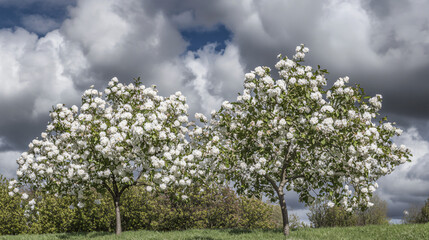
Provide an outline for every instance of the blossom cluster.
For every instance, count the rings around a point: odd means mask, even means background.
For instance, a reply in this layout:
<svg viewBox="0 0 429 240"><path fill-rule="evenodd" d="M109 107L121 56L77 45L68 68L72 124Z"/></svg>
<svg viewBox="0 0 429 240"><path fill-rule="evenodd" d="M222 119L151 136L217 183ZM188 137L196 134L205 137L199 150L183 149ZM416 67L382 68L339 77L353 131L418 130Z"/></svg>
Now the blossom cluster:
<svg viewBox="0 0 429 240"><path fill-rule="evenodd" d="M185 188L191 184L193 176L188 173L194 166L191 160L184 152L188 143L186 139L189 124L187 111L188 107L185 96L178 92L168 97L159 96L155 86L149 87L142 85L139 81L126 85L120 83L114 77L109 83L107 88L102 92L92 88L85 91L80 109L76 105L69 108L59 103L50 114L51 121L47 126L46 131L41 134L41 138L34 139L29 145L29 150L23 153L17 161L19 166L17 171L18 181L10 181L10 195L18 194L20 186L27 184L38 190L53 191L62 195L69 194L84 198L87 192L94 189L100 192L110 189L109 191L120 190L138 184L146 185L148 191L155 189L164 190L170 187L179 188ZM24 192L21 197L26 200L29 196ZM77 206L83 206L82 202Z"/></svg>
<svg viewBox="0 0 429 240"><path fill-rule="evenodd" d="M404 145L398 146L391 142L393 136L400 135L402 131L384 118L378 119L382 103L382 96L367 97L359 86L350 86L348 77L340 78L327 90L326 70L304 65L303 60L310 49L301 44L292 59L280 55L275 67L278 71L279 80L272 77L270 68L259 66L244 76L244 89L234 102L224 101L219 111L213 111L210 120L201 113L194 114L199 124L188 121L186 98L179 92L168 97L159 96L155 87L146 87L137 80L134 84L124 85L114 77L103 92L91 88L85 91L80 109L76 105L69 108L59 103L50 114L51 120L41 138L33 140L18 160L18 181L10 181L10 195L21 194L22 199L29 199L28 194L20 192L20 187L30 183L35 189L75 195L81 200L88 191L95 190L101 193L107 189L113 196L134 185L144 184L147 190L185 189L198 180L204 184L233 182L238 192L253 195L267 194L272 201L276 201L276 195L284 195L283 189L293 190L299 194L301 201L310 204L317 198L327 199L329 206L340 205L349 211L371 206L370 197L377 188L376 179L393 171L395 167L409 160L410 152ZM82 201L77 207L83 207Z"/></svg>
<svg viewBox="0 0 429 240"><path fill-rule="evenodd" d="M390 141L392 137L401 134L401 130L385 119L381 119L379 124L377 118L382 105L381 94L368 99L360 87L349 85L349 77L339 78L330 89L325 90L327 83L325 76L326 70L313 68L302 64L304 58L309 49L303 45L299 45L292 59L279 55L279 60L275 66L281 79L272 79L270 67L258 67L245 75L244 89L235 102L224 102L220 110L212 114L212 120L205 127L209 135L201 145L203 158L211 159L211 165L215 165L219 172L235 182L238 191L253 195L264 192L275 201L276 189L295 190L300 196L300 200L309 204L319 198L325 198L333 204L341 205L348 210L373 206L369 199L378 186L376 182L378 178L391 172L396 166L409 160L410 152L405 146L397 146ZM213 141L213 136L221 136L222 140ZM221 151L212 151L213 147Z"/></svg>

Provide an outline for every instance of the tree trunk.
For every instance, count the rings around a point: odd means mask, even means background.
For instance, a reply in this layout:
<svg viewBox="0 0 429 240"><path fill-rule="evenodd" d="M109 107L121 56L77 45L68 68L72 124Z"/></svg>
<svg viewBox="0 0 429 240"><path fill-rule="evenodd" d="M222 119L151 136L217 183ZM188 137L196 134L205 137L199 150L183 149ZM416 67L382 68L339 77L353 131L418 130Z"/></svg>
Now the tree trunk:
<svg viewBox="0 0 429 240"><path fill-rule="evenodd" d="M282 213L283 225L283 234L286 236L288 236L290 232L289 227L288 213L284 193L278 193L279 201Z"/></svg>
<svg viewBox="0 0 429 240"><path fill-rule="evenodd" d="M119 206L120 208L119 200L120 202L120 197L116 197L114 200L115 209L116 215L116 235L120 235L122 232L121 221L120 210Z"/></svg>
<svg viewBox="0 0 429 240"><path fill-rule="evenodd" d="M128 185L124 187L120 190L117 185L116 182L114 175L111 175L112 181L112 187L108 187L110 186L104 180L103 183L104 187L107 189L110 194L111 194L115 209L116 217L116 235L120 235L122 232L121 222L120 207L120 198L122 194L127 188L131 186L132 185Z"/></svg>

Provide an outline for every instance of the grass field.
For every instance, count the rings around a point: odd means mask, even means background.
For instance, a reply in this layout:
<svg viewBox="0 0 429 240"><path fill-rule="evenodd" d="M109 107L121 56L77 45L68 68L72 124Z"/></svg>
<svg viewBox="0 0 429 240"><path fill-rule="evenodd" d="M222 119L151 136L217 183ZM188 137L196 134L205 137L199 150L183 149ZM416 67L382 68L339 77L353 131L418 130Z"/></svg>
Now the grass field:
<svg viewBox="0 0 429 240"><path fill-rule="evenodd" d="M25 240L70 239L70 240L81 239L150 239L199 240L237 239L248 240L271 239L285 239L280 231L262 230L256 230L252 231L228 229L222 230L203 230L170 231L172 232L139 231L132 231L124 232L118 237L111 233L100 232L86 233L58 234L30 235L0 236L1 240L16 240L20 239ZM391 225L373 226L355 227L333 228L307 229L303 229L292 231L288 239L327 239L331 240L344 239L388 239L390 240L399 239L403 240L408 239L412 240L417 239L429 239L429 224L414 224L412 225Z"/></svg>

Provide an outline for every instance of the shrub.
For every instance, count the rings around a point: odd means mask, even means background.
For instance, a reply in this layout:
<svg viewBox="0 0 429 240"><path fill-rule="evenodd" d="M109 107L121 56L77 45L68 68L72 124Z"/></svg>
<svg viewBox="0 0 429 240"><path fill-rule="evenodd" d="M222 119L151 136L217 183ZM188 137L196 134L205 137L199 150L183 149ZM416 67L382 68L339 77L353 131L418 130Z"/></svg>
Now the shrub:
<svg viewBox="0 0 429 240"><path fill-rule="evenodd" d="M411 224L418 223L420 217L420 211L422 207L417 205L413 205L408 209L404 211L403 222L403 223L407 224Z"/></svg>
<svg viewBox="0 0 429 240"><path fill-rule="evenodd" d="M136 187L124 192L121 208L122 216L122 223L124 230L137 230L141 229L154 230L181 230L195 228L244 228L248 229L263 228L275 228L276 224L272 217L274 213L273 206L255 198L239 197L234 191L227 187L219 187L210 189L204 192L195 191L189 194L188 200L180 200L175 192L159 193L149 193L142 187ZM73 196L57 197L48 193L40 193L41 197L34 209L28 213L28 217L24 217L24 210L21 206L19 196L12 197L8 195L7 183L3 178L0 204L1 208L0 233L5 234L32 233L39 234L45 233L68 232L114 231L115 227L113 204L110 196L101 196L95 192L87 195L82 208L76 206L77 198ZM95 203L96 198L100 200L100 204ZM29 191L30 196L36 195Z"/></svg>
<svg viewBox="0 0 429 240"><path fill-rule="evenodd" d="M14 234L18 234L24 232L27 226L26 224L23 207L22 209L20 205L21 199L17 196L10 197L8 193L10 190L8 189L9 181L4 177L0 174L0 235L6 234L10 235Z"/></svg>
<svg viewBox="0 0 429 240"><path fill-rule="evenodd" d="M249 229L260 228L274 228L274 223L271 218L272 212L271 206L257 199L251 199L242 197L238 197L234 191L225 187L221 187L208 190L204 192L195 192L188 194L189 198L186 201L178 200L174 192L169 192L165 194L150 194L141 189L136 189L125 194L124 201L124 213L123 224L127 230L147 229L156 230L180 230L194 228L245 228ZM136 202L145 204L135 204Z"/></svg>
<svg viewBox="0 0 429 240"><path fill-rule="evenodd" d="M69 196L59 198L45 193L42 198L38 203L35 210L31 216L31 224L28 231L32 233L39 233L72 232L108 231L113 231L115 226L112 219L114 219L113 206L110 199L106 197L101 199L101 204L94 204L97 195L94 193L93 195L89 195L87 200L85 201L85 205L81 208L70 206L76 206L76 199Z"/></svg>
<svg viewBox="0 0 429 240"><path fill-rule="evenodd" d="M67 198L57 198L53 196L46 194L47 196L40 200L35 209L32 213L28 220L29 224L28 233L45 233L66 232L70 232L75 213L69 207L71 199Z"/></svg>
<svg viewBox="0 0 429 240"><path fill-rule="evenodd" d="M326 202L322 202L311 205L309 209L311 213L307 214L311 223L313 227L324 227L347 226L353 226L375 224L388 224L387 213L387 205L386 201L380 199L378 196L374 195L371 199L371 201L374 205L364 211L357 210L351 213L347 212L344 208L335 206L331 208L327 206Z"/></svg>
<svg viewBox="0 0 429 240"><path fill-rule="evenodd" d="M419 222L424 223L425 223L429 222L429 198L425 203L425 204L422 208L420 212L420 217Z"/></svg>
<svg viewBox="0 0 429 240"><path fill-rule="evenodd" d="M271 205L272 209L272 214L271 219L276 229L282 228L283 224L281 208L280 207L278 204L274 204L276 205Z"/></svg>
<svg viewBox="0 0 429 240"><path fill-rule="evenodd" d="M308 215L309 219L313 226L317 228L322 227L347 226L353 226L357 225L357 216L349 213L342 208L337 206L329 208L326 203L322 203L314 204L310 207L310 212Z"/></svg>
<svg viewBox="0 0 429 240"><path fill-rule="evenodd" d="M151 194L150 194L142 188L133 188L125 192L123 197L121 206L122 218L122 224L125 230L129 230L148 229L151 223L151 219L156 215L153 212L154 207L151 206L157 206L157 199L151 197ZM159 207L162 207L162 203L158 203ZM105 204L111 204L110 202Z"/></svg>
<svg viewBox="0 0 429 240"><path fill-rule="evenodd" d="M240 215L240 201L239 197L235 193L235 192L228 188L221 188L219 189L211 189L205 192L201 193L202 201L197 205L201 215L200 216L206 219L206 224L205 228L235 228L241 226L240 221L242 218Z"/></svg>
<svg viewBox="0 0 429 240"><path fill-rule="evenodd" d="M364 211L358 211L354 214L357 214L358 218L358 225L377 225L388 224L389 222L388 218L387 217L387 202L381 199L376 195L375 195L371 198L371 202L375 205L369 208Z"/></svg>
<svg viewBox="0 0 429 240"><path fill-rule="evenodd" d="M410 207L407 211L404 211L404 217L403 222L406 223L425 223L429 222L429 198L428 198L423 206L419 207L420 206L414 206Z"/></svg>
<svg viewBox="0 0 429 240"><path fill-rule="evenodd" d="M243 228L250 229L254 229L261 228L266 229L275 228L275 223L271 217L273 214L273 208L267 204L260 200L255 198L250 198L240 197L241 204L242 216L241 222Z"/></svg>

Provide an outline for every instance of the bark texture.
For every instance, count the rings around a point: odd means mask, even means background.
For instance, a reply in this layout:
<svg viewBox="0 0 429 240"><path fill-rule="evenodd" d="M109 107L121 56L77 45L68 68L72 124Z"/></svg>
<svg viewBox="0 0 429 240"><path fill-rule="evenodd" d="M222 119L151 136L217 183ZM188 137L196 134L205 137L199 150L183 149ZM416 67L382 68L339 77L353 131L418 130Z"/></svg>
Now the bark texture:
<svg viewBox="0 0 429 240"><path fill-rule="evenodd" d="M283 227L283 232L285 236L288 236L290 232L289 226L288 215L287 207L284 195L284 193L280 194L279 195L279 200L282 213Z"/></svg>
<svg viewBox="0 0 429 240"><path fill-rule="evenodd" d="M121 220L119 201L119 198L116 198L114 202L115 206L116 218L116 235L120 235L122 233Z"/></svg>

